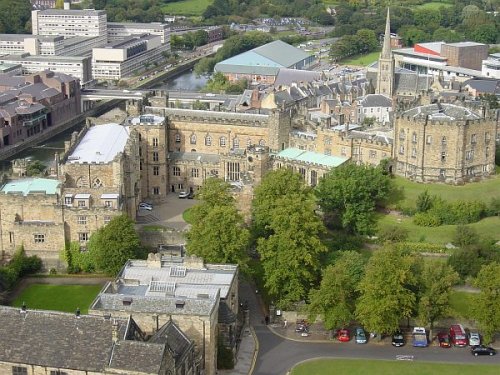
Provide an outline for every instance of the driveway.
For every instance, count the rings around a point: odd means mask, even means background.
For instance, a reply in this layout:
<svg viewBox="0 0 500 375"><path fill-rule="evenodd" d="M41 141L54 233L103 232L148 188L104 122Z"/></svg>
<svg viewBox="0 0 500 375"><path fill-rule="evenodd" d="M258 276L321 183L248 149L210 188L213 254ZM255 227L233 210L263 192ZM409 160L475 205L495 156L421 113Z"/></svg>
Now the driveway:
<svg viewBox="0 0 500 375"><path fill-rule="evenodd" d="M153 211L143 210L138 210L137 223L138 226L151 225L159 225L177 230L183 230L187 229L189 225L182 219L182 214L186 209L191 207L197 203L197 200L193 199L179 199L177 194L173 193L170 193L164 202L153 205Z"/></svg>

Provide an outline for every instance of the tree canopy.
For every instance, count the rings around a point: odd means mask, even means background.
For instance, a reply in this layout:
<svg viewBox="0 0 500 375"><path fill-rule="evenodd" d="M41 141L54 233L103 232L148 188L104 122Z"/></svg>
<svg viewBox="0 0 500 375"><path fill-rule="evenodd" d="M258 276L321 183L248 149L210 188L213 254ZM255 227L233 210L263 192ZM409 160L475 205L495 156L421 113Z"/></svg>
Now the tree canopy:
<svg viewBox="0 0 500 375"><path fill-rule="evenodd" d="M474 283L481 291L478 295L474 296L472 306L474 318L478 321L485 343L491 342L495 333L500 329L500 263L494 262L482 267Z"/></svg>
<svg viewBox="0 0 500 375"><path fill-rule="evenodd" d="M316 193L323 211L331 214L338 218L343 228L350 232L361 234L372 234L375 228L375 209L377 204L388 198L392 188L392 182L389 176L385 174L382 168L365 165L357 165L352 163L348 163L335 168L322 179L320 181L316 189Z"/></svg>
<svg viewBox="0 0 500 375"><path fill-rule="evenodd" d="M97 269L113 276L117 274L123 266L127 260L142 257L143 253L139 238L135 230L133 221L127 215L121 215L113 218L109 223L92 234L88 243L88 248L91 257Z"/></svg>
<svg viewBox="0 0 500 375"><path fill-rule="evenodd" d="M30 23L31 13L31 4L29 0L0 0L0 33L17 34L29 33L31 25Z"/></svg>

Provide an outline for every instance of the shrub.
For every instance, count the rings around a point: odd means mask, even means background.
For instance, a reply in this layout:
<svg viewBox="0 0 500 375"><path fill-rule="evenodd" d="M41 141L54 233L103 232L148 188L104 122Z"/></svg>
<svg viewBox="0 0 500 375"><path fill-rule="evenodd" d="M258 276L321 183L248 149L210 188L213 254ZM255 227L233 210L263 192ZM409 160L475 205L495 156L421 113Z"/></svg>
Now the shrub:
<svg viewBox="0 0 500 375"><path fill-rule="evenodd" d="M475 229L465 225L459 225L456 227L456 231L452 240L452 242L455 246L462 247L473 245L479 243L479 237Z"/></svg>
<svg viewBox="0 0 500 375"><path fill-rule="evenodd" d="M418 253L428 253L443 254L447 252L447 249L443 245L431 243L415 242L403 242L396 244L397 248L408 251Z"/></svg>
<svg viewBox="0 0 500 375"><path fill-rule="evenodd" d="M454 217L450 224L464 224L473 223L478 221L484 217L486 210L486 206L483 202L477 201L460 201L454 202L451 206L451 210Z"/></svg>
<svg viewBox="0 0 500 375"><path fill-rule="evenodd" d="M16 252L13 257L9 264L3 267L0 267L0 284L9 289L15 286L15 285L20 278L26 275L38 272L42 267L42 263L41 259L36 256L27 257L25 253L24 248L21 246Z"/></svg>
<svg viewBox="0 0 500 375"><path fill-rule="evenodd" d="M387 242L402 242L406 240L407 240L409 232L407 229L400 226L389 226L382 229L379 233L379 239L382 243Z"/></svg>
<svg viewBox="0 0 500 375"><path fill-rule="evenodd" d="M490 203L486 208L485 212L485 216L500 216L500 198L498 197L493 197L490 202Z"/></svg>
<svg viewBox="0 0 500 375"><path fill-rule="evenodd" d="M413 218L413 222L415 225L429 227L436 227L441 225L442 223L439 217L436 215L432 213L428 212L424 213L419 213L415 214Z"/></svg>
<svg viewBox="0 0 500 375"><path fill-rule="evenodd" d="M432 208L434 199L428 192L426 189L424 192L418 195L416 202L416 211L419 212L426 212L430 209Z"/></svg>
<svg viewBox="0 0 500 375"><path fill-rule="evenodd" d="M71 274L76 273L83 272L90 273L95 271L95 265L93 260L88 251L83 252L80 250L80 246L78 242L73 242L65 246L64 254L64 258L67 264L67 272Z"/></svg>

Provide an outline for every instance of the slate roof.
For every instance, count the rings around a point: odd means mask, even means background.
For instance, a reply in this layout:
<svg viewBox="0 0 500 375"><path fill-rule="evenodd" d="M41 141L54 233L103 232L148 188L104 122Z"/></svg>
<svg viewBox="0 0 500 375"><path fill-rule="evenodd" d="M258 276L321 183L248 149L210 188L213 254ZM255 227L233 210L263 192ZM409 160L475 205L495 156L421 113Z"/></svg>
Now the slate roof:
<svg viewBox="0 0 500 375"><path fill-rule="evenodd" d="M395 73L394 91L398 94L402 94L406 93L408 94L412 94L428 90L432 83L432 77L425 75L420 75L416 73L412 72L413 73Z"/></svg>
<svg viewBox="0 0 500 375"><path fill-rule="evenodd" d="M481 93L485 93L497 95L500 95L500 79L470 79L463 83L464 86L468 86L473 89L478 91Z"/></svg>
<svg viewBox="0 0 500 375"><path fill-rule="evenodd" d="M450 121L463 120L473 120L480 119L480 116L474 113L467 108L454 105L450 104L429 104L431 105L420 106L409 110L402 113L402 117L412 117L418 119L425 119L428 115L430 120Z"/></svg>
<svg viewBox="0 0 500 375"><path fill-rule="evenodd" d="M83 315L78 319L72 314L30 310L25 314L21 314L19 309L4 306L0 306L0 362L20 363L67 369L77 369L87 371L102 371L109 362L113 342L112 337L113 321L98 317ZM122 328L127 322L119 320L118 323Z"/></svg>
<svg viewBox="0 0 500 375"><path fill-rule="evenodd" d="M175 161L179 160L192 161L197 161L202 163L206 163L217 164L220 162L220 156L217 154L209 154L194 152L171 152L168 154L169 160ZM219 140L214 140L217 141Z"/></svg>
<svg viewBox="0 0 500 375"><path fill-rule="evenodd" d="M275 88L276 87L284 85L289 85L294 82L310 82L321 79L322 75L322 72L303 70L283 68L280 68L274 83Z"/></svg>
<svg viewBox="0 0 500 375"><path fill-rule="evenodd" d="M116 343L113 348L108 368L137 372L139 374L159 374L164 354L165 346L160 344L127 340L121 340Z"/></svg>
<svg viewBox="0 0 500 375"><path fill-rule="evenodd" d="M392 105L392 100L387 96L380 94L369 94L362 98L362 99L360 103L363 107L391 107Z"/></svg>
<svg viewBox="0 0 500 375"><path fill-rule="evenodd" d="M288 148L281 151L275 156L277 157L286 159L291 160L295 160L301 162L311 163L321 165L325 167L336 167L342 164L349 159L340 157L326 155L314 152L302 150L295 148Z"/></svg>
<svg viewBox="0 0 500 375"><path fill-rule="evenodd" d="M150 338L148 342L160 344L166 344L169 350L173 356L176 361L180 358L189 350L192 345L192 343L189 339L180 329L174 322L170 320L164 325Z"/></svg>

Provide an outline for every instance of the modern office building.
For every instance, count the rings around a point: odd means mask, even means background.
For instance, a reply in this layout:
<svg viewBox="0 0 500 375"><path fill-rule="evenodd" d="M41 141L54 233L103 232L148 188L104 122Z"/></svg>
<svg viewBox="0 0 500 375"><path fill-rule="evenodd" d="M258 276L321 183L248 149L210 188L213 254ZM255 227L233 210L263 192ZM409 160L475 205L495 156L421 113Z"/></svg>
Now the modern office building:
<svg viewBox="0 0 500 375"><path fill-rule="evenodd" d="M495 53L490 55L489 55L487 59L482 61L482 72L485 77L488 77L500 79L500 53Z"/></svg>
<svg viewBox="0 0 500 375"><path fill-rule="evenodd" d="M0 55L4 54L8 55L13 54L21 54L28 53L31 55L61 55L64 48L64 38L61 36L44 36L36 35L14 34L0 34Z"/></svg>
<svg viewBox="0 0 500 375"><path fill-rule="evenodd" d="M113 22L107 22L108 38L109 41L113 41L119 39L123 39L132 35L143 34L148 34L160 36L162 44L170 43L170 26L166 24L157 22L147 23L135 23L129 22L125 23Z"/></svg>

